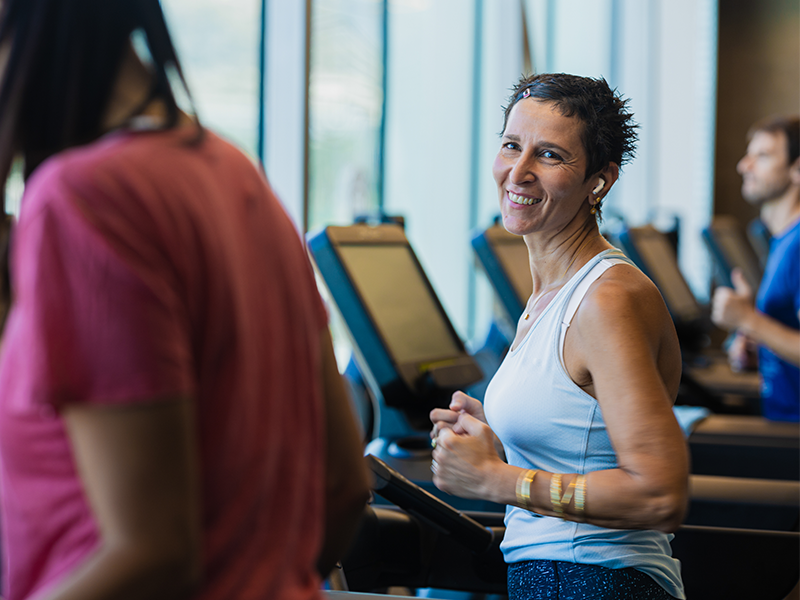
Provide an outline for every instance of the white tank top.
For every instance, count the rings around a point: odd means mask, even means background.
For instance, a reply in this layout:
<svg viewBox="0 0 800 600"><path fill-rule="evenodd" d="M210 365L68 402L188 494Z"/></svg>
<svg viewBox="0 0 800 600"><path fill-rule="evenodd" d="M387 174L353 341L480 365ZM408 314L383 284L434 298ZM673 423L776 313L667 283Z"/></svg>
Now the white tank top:
<svg viewBox="0 0 800 600"><path fill-rule="evenodd" d="M563 348L566 331L589 286L615 264L632 264L619 250L609 249L595 256L565 284L539 316L516 348L509 352L487 388L484 404L488 423L503 443L508 463L517 467L541 469L548 472L585 474L592 471L616 468L618 464L597 401L572 381L563 363ZM616 530L539 515L510 505L505 513L506 533L501 548L507 563L539 559L598 565L613 568L633 567L653 577L668 593L677 598L685 598L680 577L680 562L671 558L670 535L650 530ZM591 502L591 489L587 489L587 501Z"/></svg>

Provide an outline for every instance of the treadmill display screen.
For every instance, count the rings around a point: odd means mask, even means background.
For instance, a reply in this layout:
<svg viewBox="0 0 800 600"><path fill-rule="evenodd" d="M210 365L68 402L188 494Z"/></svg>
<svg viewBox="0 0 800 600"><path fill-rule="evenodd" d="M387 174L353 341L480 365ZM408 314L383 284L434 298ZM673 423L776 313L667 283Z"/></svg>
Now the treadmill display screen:
<svg viewBox="0 0 800 600"><path fill-rule="evenodd" d="M756 258L749 250L747 243L737 232L729 229L720 228L713 231L713 235L722 253L725 257L731 267L738 267L742 270L745 277L752 288L757 289L760 283L760 275Z"/></svg>
<svg viewBox="0 0 800 600"><path fill-rule="evenodd" d="M672 313L681 320L687 322L699 318L702 312L691 290L680 272L669 240L661 233L653 235L645 235L637 236L636 247L662 294Z"/></svg>
<svg viewBox="0 0 800 600"><path fill-rule="evenodd" d="M437 303L408 246L404 245L370 244L342 244L337 248L351 278L395 361L399 364L428 362L458 356L463 353Z"/></svg>
<svg viewBox="0 0 800 600"><path fill-rule="evenodd" d="M521 237L518 241L506 243L506 242L497 243L493 246L499 261L510 280L513 288L523 307L531 295L533 286L529 262L529 258L527 248Z"/></svg>

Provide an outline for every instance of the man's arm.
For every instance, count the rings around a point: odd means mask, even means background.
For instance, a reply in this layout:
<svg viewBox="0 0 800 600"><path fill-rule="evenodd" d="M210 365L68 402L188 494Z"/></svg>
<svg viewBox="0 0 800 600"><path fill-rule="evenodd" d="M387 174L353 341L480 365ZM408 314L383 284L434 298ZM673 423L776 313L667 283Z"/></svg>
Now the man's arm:
<svg viewBox="0 0 800 600"><path fill-rule="evenodd" d="M785 360L800 367L800 331L793 329L754 309L741 321L738 330L756 343L766 347Z"/></svg>
<svg viewBox="0 0 800 600"><path fill-rule="evenodd" d="M712 319L715 324L728 330L736 330L754 342L768 348L777 355L792 364L800 366L800 331L789 327L756 309L753 303L753 295L751 289L746 283L740 271L733 270L734 289L724 287L718 288L714 295L712 305Z"/></svg>

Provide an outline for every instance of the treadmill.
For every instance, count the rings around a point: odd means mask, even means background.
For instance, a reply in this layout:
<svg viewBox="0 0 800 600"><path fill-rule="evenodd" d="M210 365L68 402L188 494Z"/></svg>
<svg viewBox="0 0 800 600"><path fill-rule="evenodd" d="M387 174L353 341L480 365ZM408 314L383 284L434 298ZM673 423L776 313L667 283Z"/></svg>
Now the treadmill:
<svg viewBox="0 0 800 600"><path fill-rule="evenodd" d="M512 326L516 324L532 291L532 282L527 249L522 237L509 232L497 221L489 228L477 231L473 234L471 242L475 253L496 294L502 311L502 315Z"/></svg>
<svg viewBox="0 0 800 600"><path fill-rule="evenodd" d="M708 343L708 333L711 327L709 311L697 301L691 289L680 271L674 247L666 234L661 232L651 225L632 228L622 226L617 238L620 248L658 287L673 320L684 354L691 356L699 355Z"/></svg>
<svg viewBox="0 0 800 600"><path fill-rule="evenodd" d="M650 225L632 228L623 227L619 234L618 241L623 250L658 287L673 319L683 352L684 366L683 391L690 401L709 407L715 412L760 415L760 382L757 372L734 372L730 367L725 353L720 351L714 352L708 350L708 333L712 327L709 309L697 301L680 271L674 249L667 236Z"/></svg>
<svg viewBox="0 0 800 600"><path fill-rule="evenodd" d="M376 439L367 448L375 479L375 498L368 508L355 543L342 565L352 592L370 593L394 585L419 588L440 589L502 595L505 590L505 568L498 546L503 534L502 507L459 503L460 499L440 493L430 482L427 410L432 406L445 406L454 387L466 386L482 377L458 339L400 227L362 225L346 228L330 227L309 236L309 251L354 341L359 365L380 405ZM772 524L750 519L797 511L798 482L756 482L744 491L740 480L693 476L692 525L685 526L675 539L676 556L683 561L688 591L695 585L720 585L730 580L739 587L752 577L730 578L729 564L752 563L752 555L771 560L765 573L782 573L781 580L769 578L773 588L793 578L798 534L787 531L784 518ZM708 557L723 548L733 553L729 560L720 559L711 573L706 566ZM433 353L429 341L418 345L411 336L426 336L447 334L450 341L433 343ZM364 596L343 591L331 591L330 600ZM758 507L742 517L742 505ZM705 521L711 516L719 522L710 527ZM733 513L718 510L730 504ZM762 581L758 591L767 592ZM443 499L452 509L440 505Z"/></svg>
<svg viewBox="0 0 800 600"><path fill-rule="evenodd" d="M439 491L431 482L430 411L437 407L446 408L449 404L452 394L482 380L484 375L476 360L467 352L432 287L400 225L391 223L362 223L346 227L330 226L308 235L308 247L313 261L346 327L354 349L355 359L363 379L376 403L374 427L367 450L433 494L448 498L460 507L475 510L497 510L497 506L491 503L458 499Z"/></svg>
<svg viewBox="0 0 800 600"><path fill-rule="evenodd" d="M797 424L770 422L759 416L713 414L698 406L675 406L674 411L688 439L692 456L692 474L796 481L800 476L800 428ZM495 290L506 317L514 323L519 318L531 285L526 246L520 237L509 233L500 225L495 225L474 234L472 243L478 258ZM629 231L622 245L642 252L626 253L638 264L644 264L643 255L656 262L656 267L646 271L652 278L659 277L662 283L674 279L678 282L677 290L664 296L671 313L681 315L690 323L702 318L702 310L679 271L667 236L649 227ZM757 395L759 381L751 374L732 373L726 362L718 362L700 369L693 369L692 374L699 373L698 380L711 385L715 390L732 393L744 391Z"/></svg>
<svg viewBox="0 0 800 600"><path fill-rule="evenodd" d="M505 532L501 514L461 512L431 495L374 456L367 456L375 479L374 492L391 501L391 506L368 505L355 541L342 563L347 589L364 594L396 586L434 590L427 597L454 598L452 591L467 592L470 598L506 594L506 567L499 547ZM680 527L671 543L673 556L681 561L681 571L688 598L758 598L762 600L783 600L796 584L800 575L800 534L797 530L796 516L800 508L800 482L782 482L715 477L691 476L690 481L690 518ZM777 521L772 528L761 516L779 511L796 517L789 530ZM330 598L344 600L348 595L342 592ZM742 520L742 508L748 511Z"/></svg>
<svg viewBox="0 0 800 600"><path fill-rule="evenodd" d="M749 285L754 291L758 289L763 273L759 259L735 218L727 215L720 215L714 217L708 227L703 229L702 234L713 260L715 267L715 281L719 286L733 287L731 274L734 268L740 269Z"/></svg>

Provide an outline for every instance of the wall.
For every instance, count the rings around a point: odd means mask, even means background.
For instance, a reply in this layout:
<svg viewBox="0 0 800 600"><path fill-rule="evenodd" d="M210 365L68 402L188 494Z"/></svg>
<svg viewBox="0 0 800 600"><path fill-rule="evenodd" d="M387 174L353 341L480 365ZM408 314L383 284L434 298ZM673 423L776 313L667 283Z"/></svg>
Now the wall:
<svg viewBox="0 0 800 600"><path fill-rule="evenodd" d="M735 170L736 164L746 150L746 132L753 122L767 115L800 111L800 2L793 0L719 0L719 48L717 122L714 208L715 214L729 214L737 217L743 225L757 215L757 211L742 200L740 193L741 179Z"/></svg>
<svg viewBox="0 0 800 600"><path fill-rule="evenodd" d="M710 257L706 254L700 233L712 216L716 68L717 0L660 0L649 2L637 0L527 0L535 64L540 71L561 71L595 77L602 76L627 99L640 127L637 154L606 199L604 213L606 230L613 234L621 222L634 227L650 223L663 231L679 225L678 257L681 269L698 300L706 302L711 271Z"/></svg>

